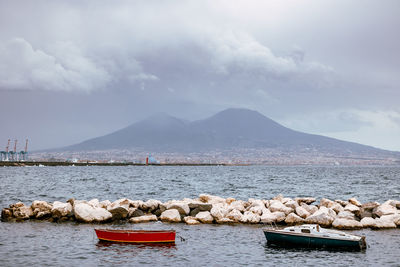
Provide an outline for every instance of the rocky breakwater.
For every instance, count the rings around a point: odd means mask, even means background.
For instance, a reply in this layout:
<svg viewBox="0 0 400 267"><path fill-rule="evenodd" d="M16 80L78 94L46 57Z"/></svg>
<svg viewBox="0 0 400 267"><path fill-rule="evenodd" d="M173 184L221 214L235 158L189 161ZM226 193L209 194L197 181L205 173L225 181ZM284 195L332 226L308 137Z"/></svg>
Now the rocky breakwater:
<svg viewBox="0 0 400 267"><path fill-rule="evenodd" d="M324 198L317 203L315 198L309 197L296 198L292 199L279 195L270 200L250 198L246 201L229 198L223 198L216 196L203 194L195 199L170 200L166 202L151 199L146 201L138 200L122 199L112 202L108 200L101 201L94 199L89 201L71 199L66 202L57 201L50 203L43 201L34 201L29 207L20 202L13 204L2 210L1 217L2 221L23 221L31 219L51 221L55 222L74 221L86 223L100 223L121 220L125 220L134 223L157 221L176 223L182 222L192 225L203 223L234 224L240 223L247 224L279 224L286 225L311 224L318 224L324 227L331 227L348 230L364 228L383 229L400 227L400 200L389 200L383 203L374 202L362 203L354 198L346 200L331 200Z"/></svg>

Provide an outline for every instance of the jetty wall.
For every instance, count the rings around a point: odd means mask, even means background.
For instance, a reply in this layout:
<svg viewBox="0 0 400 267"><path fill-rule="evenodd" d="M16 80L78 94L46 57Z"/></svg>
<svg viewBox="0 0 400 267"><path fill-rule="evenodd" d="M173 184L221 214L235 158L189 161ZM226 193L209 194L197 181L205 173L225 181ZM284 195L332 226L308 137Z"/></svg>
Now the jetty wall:
<svg viewBox="0 0 400 267"><path fill-rule="evenodd" d="M229 224L278 224L283 225L318 224L324 227L330 227L347 230L366 228L379 229L400 228L400 200L388 200L383 203L373 202L361 203L355 197L347 200L332 200L323 198L317 203L316 199L312 197L289 198L279 195L271 199L255 199L251 198L246 201L233 198L224 198L206 194L202 194L197 198L193 199L185 198L181 200L171 200L164 202L152 199L146 201L124 198L114 201L93 199L89 201L70 199L65 202L56 201L52 203L36 200L29 205L19 202L2 209L1 216L1 221L16 222L31 220L43 220L57 222L75 221L85 223L105 223L118 220L124 220L131 223L137 223L155 221L174 223L182 222L191 225L206 223Z"/></svg>

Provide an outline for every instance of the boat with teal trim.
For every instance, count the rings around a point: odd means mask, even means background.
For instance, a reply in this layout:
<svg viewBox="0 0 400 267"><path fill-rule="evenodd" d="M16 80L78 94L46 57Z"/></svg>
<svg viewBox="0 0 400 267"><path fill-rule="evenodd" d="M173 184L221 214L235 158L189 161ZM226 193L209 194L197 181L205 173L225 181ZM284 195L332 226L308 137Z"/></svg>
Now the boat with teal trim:
<svg viewBox="0 0 400 267"><path fill-rule="evenodd" d="M364 236L351 235L344 232L322 228L318 225L308 224L303 225L287 227L283 229L267 229L263 230L268 243L273 245L297 247L308 248L322 248L345 249L350 249L361 250L366 248L366 242Z"/></svg>

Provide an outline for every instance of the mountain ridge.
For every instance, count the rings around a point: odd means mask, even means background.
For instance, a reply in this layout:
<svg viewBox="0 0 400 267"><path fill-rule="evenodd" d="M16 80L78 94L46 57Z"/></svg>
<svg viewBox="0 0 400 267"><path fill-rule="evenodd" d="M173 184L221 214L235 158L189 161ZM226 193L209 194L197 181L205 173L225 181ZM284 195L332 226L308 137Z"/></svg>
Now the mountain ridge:
<svg viewBox="0 0 400 267"><path fill-rule="evenodd" d="M315 149L328 153L340 153L344 151L351 153L392 153L400 156L400 152L388 151L374 147L323 136L295 131L278 123L256 111L247 109L230 108L219 112L210 117L201 120L187 121L171 116L165 113L159 113L121 129L106 135L90 139L77 144L59 149L65 151L78 151L120 149L140 149L159 152L200 152L214 150L225 150L241 148L245 149L260 148L301 149L306 148Z"/></svg>

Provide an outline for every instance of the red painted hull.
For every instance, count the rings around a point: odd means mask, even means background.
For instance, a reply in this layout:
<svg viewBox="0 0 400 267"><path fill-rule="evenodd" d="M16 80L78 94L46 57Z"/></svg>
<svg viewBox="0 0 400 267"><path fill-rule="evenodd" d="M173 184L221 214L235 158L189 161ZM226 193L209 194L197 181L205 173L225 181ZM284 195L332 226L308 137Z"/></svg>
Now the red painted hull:
<svg viewBox="0 0 400 267"><path fill-rule="evenodd" d="M175 241L176 232L173 230L162 231L134 230L122 230L100 229L95 229L96 234L100 241L105 241L116 242L139 243L174 243Z"/></svg>

